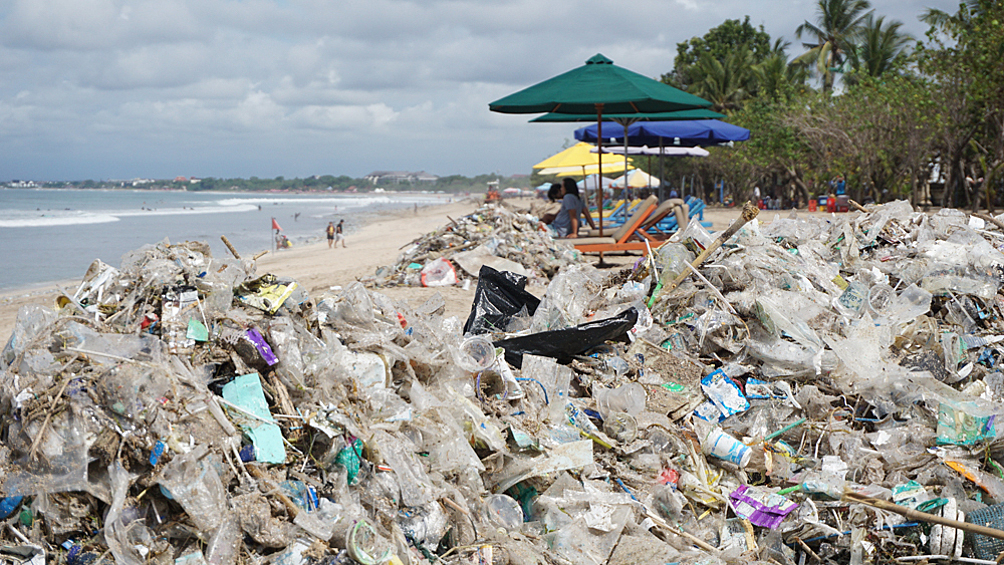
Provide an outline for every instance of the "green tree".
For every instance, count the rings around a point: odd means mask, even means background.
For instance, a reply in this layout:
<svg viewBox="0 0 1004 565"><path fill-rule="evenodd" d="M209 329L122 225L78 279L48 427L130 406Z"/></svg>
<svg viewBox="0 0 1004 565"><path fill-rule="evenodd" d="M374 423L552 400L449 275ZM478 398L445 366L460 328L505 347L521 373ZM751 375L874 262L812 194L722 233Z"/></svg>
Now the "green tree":
<svg viewBox="0 0 1004 565"><path fill-rule="evenodd" d="M704 36L698 37L677 44L677 54L674 60L674 70L660 77L663 82L686 90L693 84L702 80L704 75L697 67L703 57L708 56L722 64L728 56L743 46L751 52L754 60L758 62L771 53L771 38L762 25L757 29L751 23L748 15L741 23L738 19L727 20L718 26L710 29Z"/></svg>
<svg viewBox="0 0 1004 565"><path fill-rule="evenodd" d="M854 47L853 41L866 17L871 13L869 0L817 0L817 20L815 24L807 20L796 29L796 37L809 36L813 41L802 43L809 50L795 60L810 62L815 62L817 71L822 78L823 92L828 93L832 91L835 79L835 73L839 72L848 54Z"/></svg>
<svg viewBox="0 0 1004 565"><path fill-rule="evenodd" d="M809 191L806 179L812 176L810 164L817 162L816 156L799 131L788 123L788 117L806 106L806 96L798 96L788 100L753 99L730 117L730 122L755 132L748 141L737 145L733 148L709 148L711 155L706 161L709 168L708 177L724 179L732 187L737 199L749 199L752 195L753 187L765 181L776 182L783 186L793 186L802 197L801 202L807 202Z"/></svg>
<svg viewBox="0 0 1004 565"><path fill-rule="evenodd" d="M701 78L692 85L691 92L711 102L715 111L726 112L738 109L754 89L753 54L746 45L740 45L736 50L728 54L720 61L708 53L704 53L699 60L693 74Z"/></svg>
<svg viewBox="0 0 1004 565"><path fill-rule="evenodd" d="M913 38L899 31L903 24L898 21L885 22L884 15L877 18L869 14L859 31L856 47L848 53L848 61L851 71L845 78L845 82L853 82L865 77L878 77L887 72L898 70L905 65Z"/></svg>
<svg viewBox="0 0 1004 565"><path fill-rule="evenodd" d="M808 70L804 64L791 62L786 52L789 43L777 39L770 55L752 68L757 95L766 97L770 100L788 100L807 91Z"/></svg>
<svg viewBox="0 0 1004 565"><path fill-rule="evenodd" d="M956 194L961 192L964 204L977 208L984 199L991 204L1004 162L1004 33L1004 4L994 0L971 0L961 4L958 12L952 16L930 11L922 18L934 24L928 34L929 44L918 46L918 67L930 79L935 98L939 103L937 109L940 161L945 172L944 205L954 204ZM965 177L983 174L982 190L979 182L969 183Z"/></svg>

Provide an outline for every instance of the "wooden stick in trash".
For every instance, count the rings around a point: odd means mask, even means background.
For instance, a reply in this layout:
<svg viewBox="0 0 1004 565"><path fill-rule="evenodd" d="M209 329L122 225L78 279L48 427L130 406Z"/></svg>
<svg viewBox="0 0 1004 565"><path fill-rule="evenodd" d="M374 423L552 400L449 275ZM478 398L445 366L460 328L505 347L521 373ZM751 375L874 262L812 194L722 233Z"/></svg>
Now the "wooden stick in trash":
<svg viewBox="0 0 1004 565"><path fill-rule="evenodd" d="M271 493L276 495L286 508L291 517L295 517L301 510L290 498L280 491L278 485L255 465L247 465L246 468L254 477L263 481L268 487L275 492Z"/></svg>
<svg viewBox="0 0 1004 565"><path fill-rule="evenodd" d="M237 251L225 235L221 235L221 239L229 250L233 255L236 259L240 260L241 258Z"/></svg>
<svg viewBox="0 0 1004 565"><path fill-rule="evenodd" d="M742 228L745 224L754 219L758 216L759 209L751 203L747 201L743 207L741 216L735 221L723 232L704 250L699 254L691 264L695 269L701 265L711 254L719 248ZM673 281L661 289L661 292L671 292L681 284L690 274L689 270L685 270Z"/></svg>
<svg viewBox="0 0 1004 565"><path fill-rule="evenodd" d="M972 215L992 224L996 226L1002 230L1004 230L1004 223L991 216L986 214L977 213Z"/></svg>
<svg viewBox="0 0 1004 565"><path fill-rule="evenodd" d="M849 203L851 207L855 208L858 212L859 211L867 213L869 212L865 207L855 201L851 199L849 199Z"/></svg>
<svg viewBox="0 0 1004 565"><path fill-rule="evenodd" d="M674 527L657 516L646 510L645 514L654 524L677 535L687 539L702 549L716 555L720 553L719 549L712 546L703 540L691 534L680 528Z"/></svg>
<svg viewBox="0 0 1004 565"><path fill-rule="evenodd" d="M860 503L899 514L912 520L938 524L972 533L1004 540L1004 531L972 523L963 522L916 510L902 506L886 501L864 496L853 492L845 492L842 498L846 501Z"/></svg>

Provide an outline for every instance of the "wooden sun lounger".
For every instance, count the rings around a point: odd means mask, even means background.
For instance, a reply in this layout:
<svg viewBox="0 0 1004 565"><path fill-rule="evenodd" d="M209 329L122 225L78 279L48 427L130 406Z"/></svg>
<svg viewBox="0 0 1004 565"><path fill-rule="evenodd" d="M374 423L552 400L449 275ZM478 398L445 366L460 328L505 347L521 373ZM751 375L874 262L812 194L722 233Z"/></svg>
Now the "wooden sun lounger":
<svg viewBox="0 0 1004 565"><path fill-rule="evenodd" d="M654 240L641 229L642 225L657 207L658 200L655 196L651 196L640 204L634 213L627 221L608 236L600 237L592 237L564 240L570 243L578 250L582 252L608 252L634 250L647 250L646 240ZM636 241L630 241L633 236Z"/></svg>
<svg viewBox="0 0 1004 565"><path fill-rule="evenodd" d="M654 230L663 236L662 239L670 235L659 229L659 224L671 213L675 215L677 229L685 228L687 226L689 217L689 208L683 199L668 199L661 203L655 210L645 221L641 229L646 232Z"/></svg>

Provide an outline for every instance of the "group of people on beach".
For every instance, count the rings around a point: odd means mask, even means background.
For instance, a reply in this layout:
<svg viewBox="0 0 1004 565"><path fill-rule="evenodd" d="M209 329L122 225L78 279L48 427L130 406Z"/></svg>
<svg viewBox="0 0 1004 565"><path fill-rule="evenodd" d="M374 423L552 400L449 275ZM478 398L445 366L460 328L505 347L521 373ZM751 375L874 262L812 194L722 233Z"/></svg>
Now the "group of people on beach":
<svg viewBox="0 0 1004 565"><path fill-rule="evenodd" d="M594 220L580 196L578 185L574 179L566 177L561 184L553 183L548 190L548 198L550 202L541 217L541 222L546 225L551 225L559 238L578 238L582 223L581 219L583 215L591 228L596 229Z"/></svg>

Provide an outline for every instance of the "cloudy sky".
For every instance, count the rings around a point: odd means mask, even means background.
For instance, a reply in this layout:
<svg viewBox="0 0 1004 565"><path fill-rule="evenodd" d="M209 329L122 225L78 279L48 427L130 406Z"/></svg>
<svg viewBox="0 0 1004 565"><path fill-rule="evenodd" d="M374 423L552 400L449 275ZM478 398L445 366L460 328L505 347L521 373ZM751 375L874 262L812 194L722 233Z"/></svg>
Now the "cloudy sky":
<svg viewBox="0 0 1004 565"><path fill-rule="evenodd" d="M630 70L654 77L671 70L677 44L729 19L747 16L773 36L794 41L790 53L802 52L793 30L806 19L816 21L813 0L271 0L0 0L0 179L67 180L189 176L262 177L343 174L358 178L374 170L424 170L435 174L528 173L531 165L563 147L575 126L528 124L530 116L489 113L489 102L577 66L598 51ZM916 18L927 6L955 12L958 0L872 0L877 13L901 21L918 38L927 30Z"/></svg>

